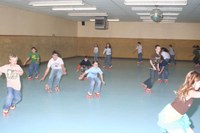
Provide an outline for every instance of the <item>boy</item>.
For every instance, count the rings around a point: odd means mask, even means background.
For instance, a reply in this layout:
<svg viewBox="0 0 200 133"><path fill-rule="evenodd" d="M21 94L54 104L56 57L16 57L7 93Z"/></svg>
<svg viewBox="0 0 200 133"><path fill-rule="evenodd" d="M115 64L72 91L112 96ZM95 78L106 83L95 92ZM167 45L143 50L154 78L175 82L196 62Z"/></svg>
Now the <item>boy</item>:
<svg viewBox="0 0 200 133"><path fill-rule="evenodd" d="M17 64L18 57L14 55L10 55L9 58L9 60L10 64L5 65L1 67L0 68L0 76L3 72L5 74L7 81L7 94L6 101L3 107L3 115L4 117L8 116L9 110L14 110L16 106L17 103L21 101L21 87L20 76L24 75L23 74L23 71L21 67Z"/></svg>
<svg viewBox="0 0 200 133"><path fill-rule="evenodd" d="M155 48L155 53L151 56L150 61L150 77L146 80L142 83L144 84L142 84L146 92L147 93L151 93L151 89L158 75L159 70L160 72L159 64L161 57L160 53L161 49L162 48L158 45L156 45Z"/></svg>
<svg viewBox="0 0 200 133"><path fill-rule="evenodd" d="M66 69L65 69L63 60L57 55L59 55L58 52L54 51L53 50L52 57L49 61L47 65L47 67L45 71L44 75L41 79L41 81L45 81L44 80L49 72L51 67L51 72L49 77L48 84L45 85L45 90L50 93L51 91L52 93L51 89L54 81L55 79L55 85L54 83L55 89L55 91L58 92L60 91L59 86L62 75L66 75Z"/></svg>
<svg viewBox="0 0 200 133"><path fill-rule="evenodd" d="M29 66L28 73L29 73L28 76L28 80L32 80L33 78L33 72L35 72L35 79L38 79L39 77L39 59L40 61L39 54L38 55L37 50L34 46L33 48L32 46L31 51L28 55L28 58L25 60L24 65L25 66L28 61L31 60L31 62Z"/></svg>

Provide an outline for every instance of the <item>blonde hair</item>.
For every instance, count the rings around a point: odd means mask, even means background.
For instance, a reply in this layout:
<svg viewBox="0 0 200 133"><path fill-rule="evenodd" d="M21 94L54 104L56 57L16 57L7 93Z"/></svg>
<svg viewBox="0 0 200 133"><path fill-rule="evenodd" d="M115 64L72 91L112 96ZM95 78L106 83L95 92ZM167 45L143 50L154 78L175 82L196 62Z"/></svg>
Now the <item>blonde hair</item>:
<svg viewBox="0 0 200 133"><path fill-rule="evenodd" d="M13 58L17 58L18 60L18 57L14 54L10 54L9 57L9 59Z"/></svg>
<svg viewBox="0 0 200 133"><path fill-rule="evenodd" d="M194 82L200 80L200 73L196 71L190 71L186 76L185 80L183 84L179 89L176 94L177 94L178 98L182 101L185 101L189 91L192 90L194 90L193 84L196 83Z"/></svg>

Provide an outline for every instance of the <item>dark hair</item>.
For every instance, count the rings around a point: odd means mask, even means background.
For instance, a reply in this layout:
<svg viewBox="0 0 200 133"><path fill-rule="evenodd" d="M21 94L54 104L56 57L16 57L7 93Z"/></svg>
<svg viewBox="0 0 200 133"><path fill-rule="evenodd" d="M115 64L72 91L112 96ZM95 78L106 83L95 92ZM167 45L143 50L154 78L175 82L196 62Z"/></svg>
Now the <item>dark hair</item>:
<svg viewBox="0 0 200 133"><path fill-rule="evenodd" d="M163 47L162 46L161 51L169 52L167 48Z"/></svg>
<svg viewBox="0 0 200 133"><path fill-rule="evenodd" d="M37 51L36 47L32 47L31 50L34 49Z"/></svg>
<svg viewBox="0 0 200 133"><path fill-rule="evenodd" d="M106 49L108 44L110 49L111 48L111 44L108 42L107 44L106 42L106 47L105 47Z"/></svg>
<svg viewBox="0 0 200 133"><path fill-rule="evenodd" d="M172 47L171 43L169 46Z"/></svg>
<svg viewBox="0 0 200 133"><path fill-rule="evenodd" d="M141 42L138 42L138 44L141 44Z"/></svg>
<svg viewBox="0 0 200 133"><path fill-rule="evenodd" d="M95 62L99 64L99 62L95 60L91 62L93 63L92 64L96 63Z"/></svg>
<svg viewBox="0 0 200 133"><path fill-rule="evenodd" d="M52 53L52 55L57 54L59 58L60 57L61 57L60 53L58 53L55 49Z"/></svg>
<svg viewBox="0 0 200 133"><path fill-rule="evenodd" d="M155 48L160 47L160 45L155 45Z"/></svg>

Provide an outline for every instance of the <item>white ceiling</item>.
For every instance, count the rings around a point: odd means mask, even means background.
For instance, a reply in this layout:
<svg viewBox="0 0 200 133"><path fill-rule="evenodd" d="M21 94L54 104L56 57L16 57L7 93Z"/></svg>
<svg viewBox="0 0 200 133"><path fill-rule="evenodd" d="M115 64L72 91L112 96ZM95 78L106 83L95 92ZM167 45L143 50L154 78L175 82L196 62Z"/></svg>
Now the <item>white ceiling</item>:
<svg viewBox="0 0 200 133"><path fill-rule="evenodd" d="M108 18L111 19L115 19L117 18L121 20L119 21L131 21L140 22L142 21L138 15L136 13L139 11L135 11L131 10L132 6L128 6L124 4L124 0L83 0L83 2L92 6L96 6L97 10L93 11L53 11L51 7L34 7L30 5L29 6L29 2L34 1L42 1L40 0L0 0L0 4L3 5L10 6L35 12L46 14L54 16L60 17L71 20L80 21L89 21L89 19L93 19L96 17L76 17L68 16L69 12L84 12L90 13L101 12L105 12L108 14ZM183 9L177 17L176 22L196 23L200 23L200 0L188 0L187 5L185 6L180 6L184 8Z"/></svg>

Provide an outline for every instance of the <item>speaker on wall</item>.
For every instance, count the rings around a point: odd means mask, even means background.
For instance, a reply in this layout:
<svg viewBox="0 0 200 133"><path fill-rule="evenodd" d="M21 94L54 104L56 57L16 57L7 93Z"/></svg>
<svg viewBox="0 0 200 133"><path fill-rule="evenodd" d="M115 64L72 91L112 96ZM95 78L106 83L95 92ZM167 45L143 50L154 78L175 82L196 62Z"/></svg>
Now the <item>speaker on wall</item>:
<svg viewBox="0 0 200 133"><path fill-rule="evenodd" d="M82 26L85 26L85 21L82 21Z"/></svg>

